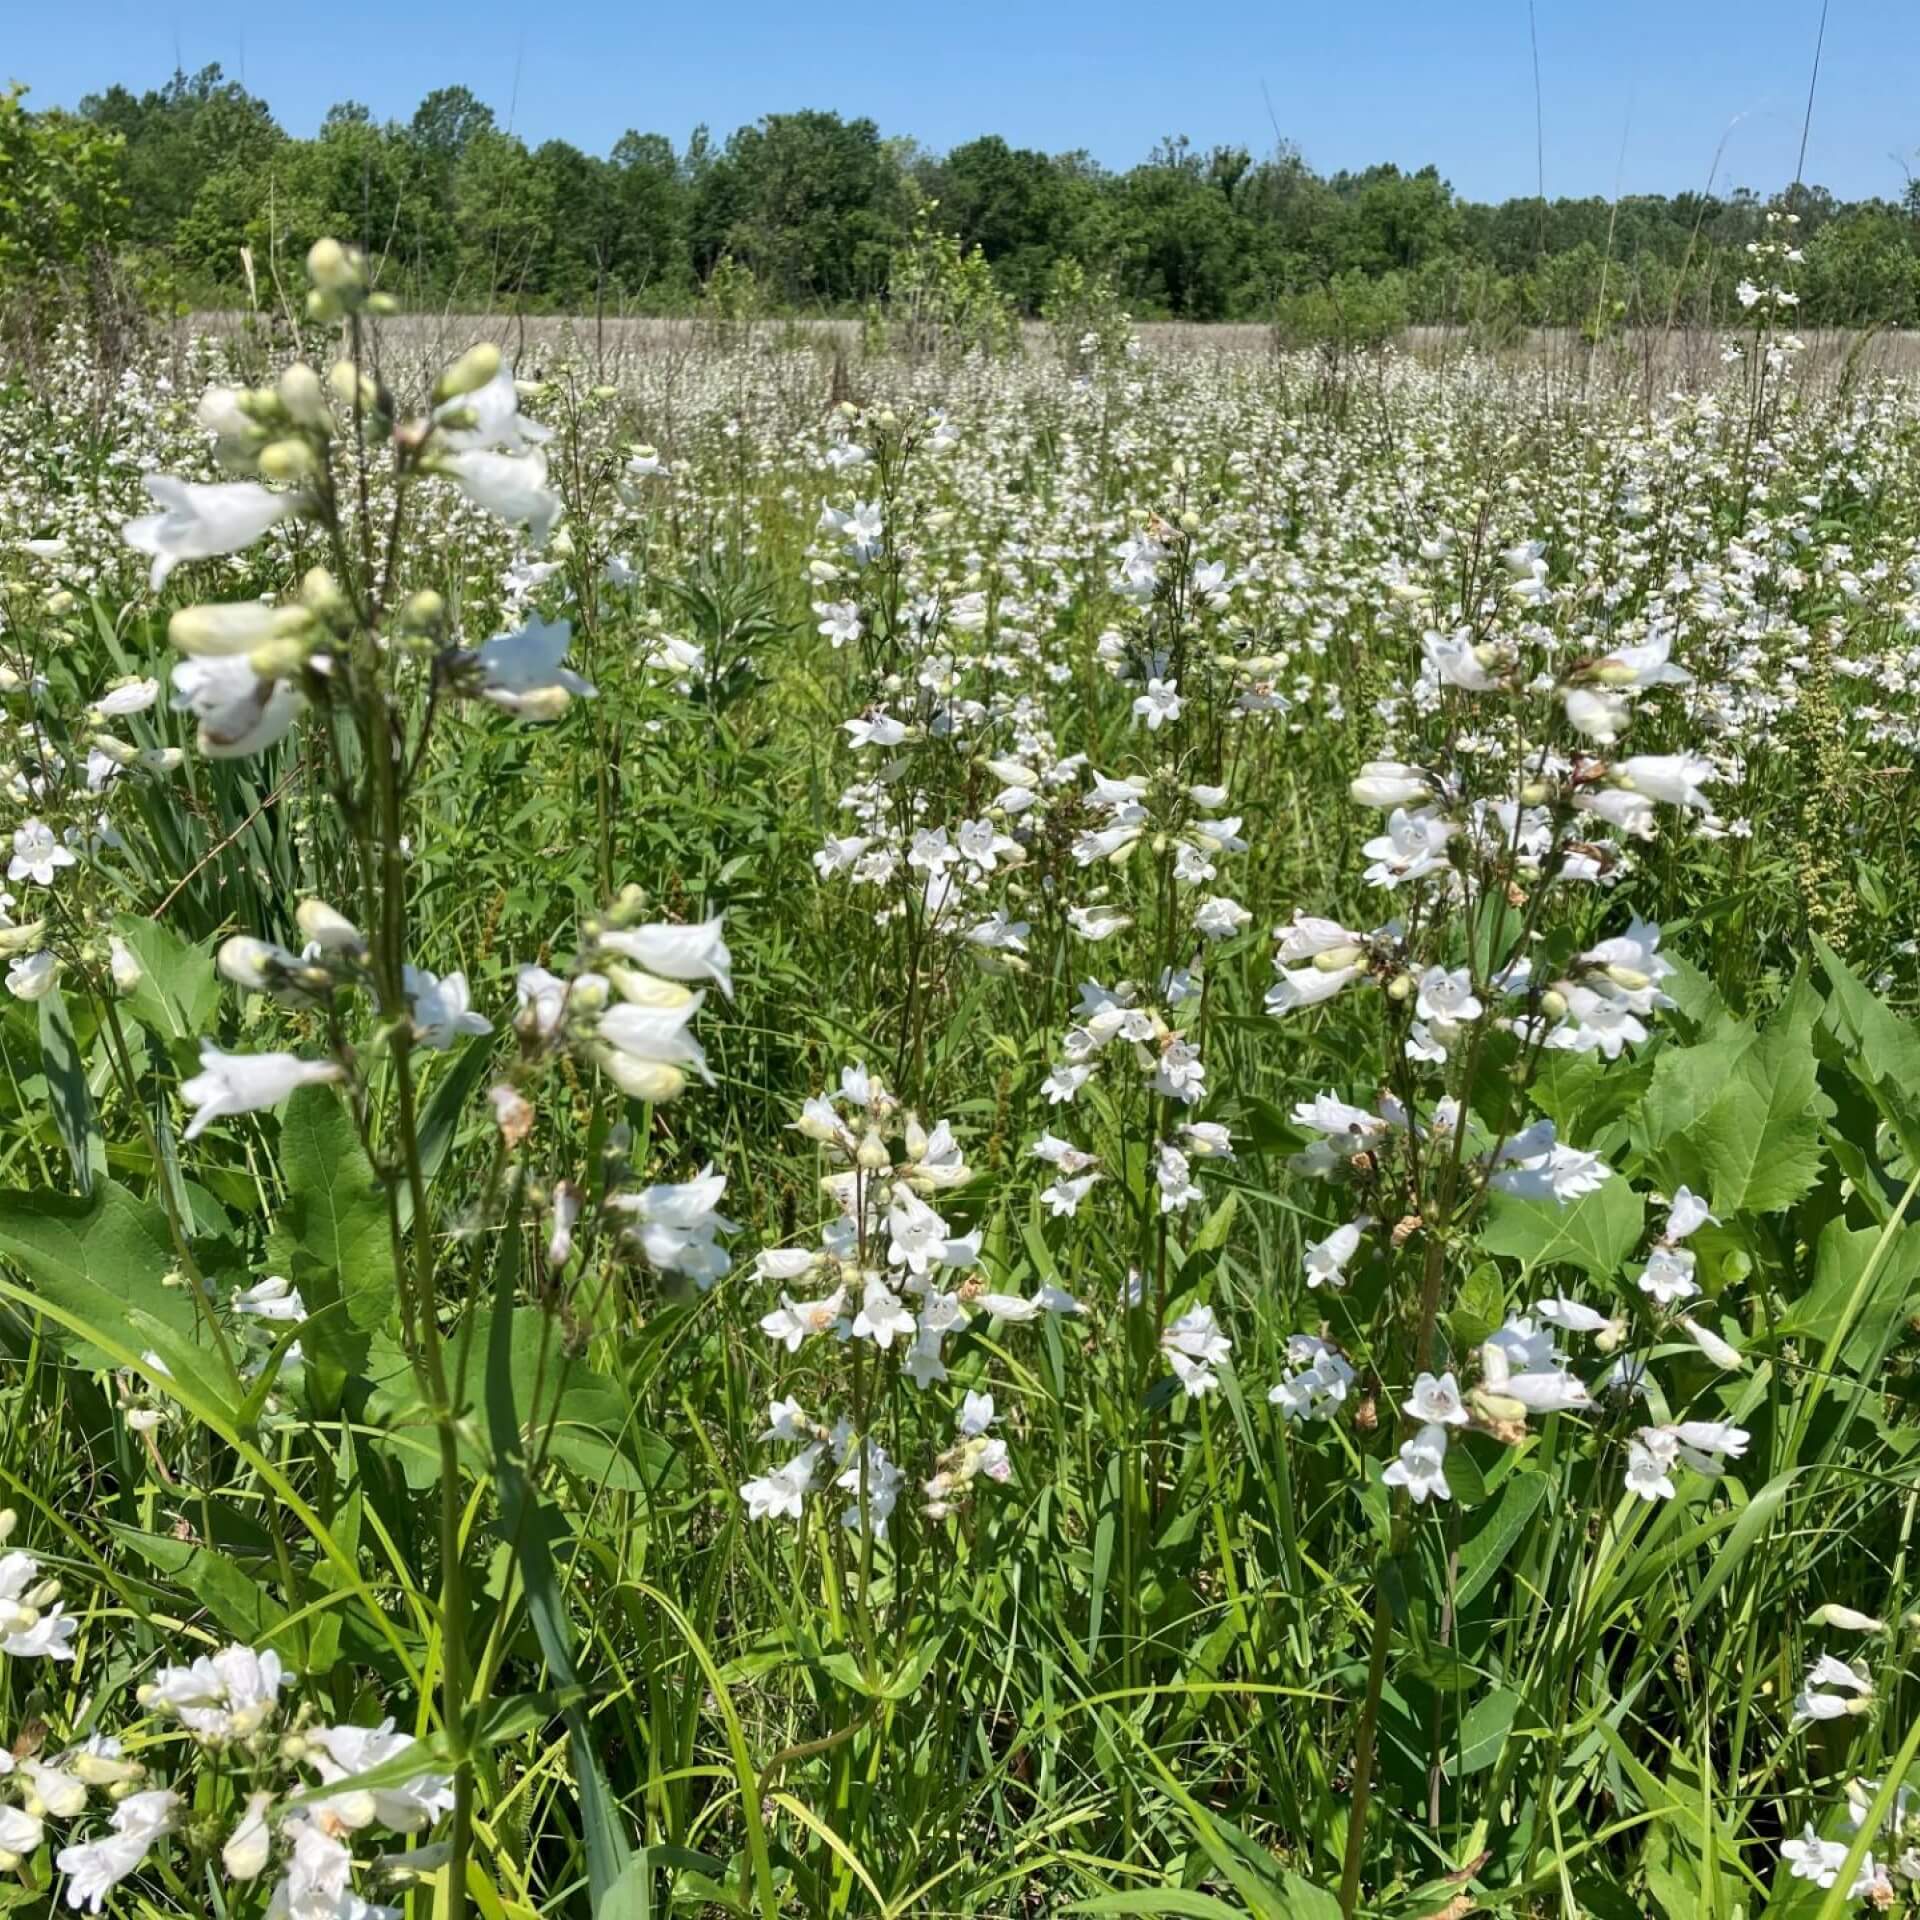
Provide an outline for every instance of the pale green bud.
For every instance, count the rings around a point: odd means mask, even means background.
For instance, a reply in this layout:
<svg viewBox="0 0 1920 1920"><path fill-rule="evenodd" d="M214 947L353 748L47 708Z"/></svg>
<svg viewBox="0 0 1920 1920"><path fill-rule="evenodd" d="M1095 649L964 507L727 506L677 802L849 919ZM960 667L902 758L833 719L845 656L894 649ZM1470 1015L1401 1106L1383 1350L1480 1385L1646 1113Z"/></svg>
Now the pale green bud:
<svg viewBox="0 0 1920 1920"><path fill-rule="evenodd" d="M349 295L363 291L365 286L365 261L359 250L345 246L336 239L323 238L312 244L307 257L307 269L316 289L334 295Z"/></svg>
<svg viewBox="0 0 1920 1920"><path fill-rule="evenodd" d="M290 419L300 426L323 431L330 428L331 420L322 383L312 368L303 363L294 363L282 373L276 386L276 394L280 404Z"/></svg>
<svg viewBox="0 0 1920 1920"><path fill-rule="evenodd" d="M317 469L317 460L313 449L307 440L289 437L273 441L263 448L258 457L258 468L263 477L285 483L302 481L311 477Z"/></svg>
<svg viewBox="0 0 1920 1920"><path fill-rule="evenodd" d="M501 363L501 354L497 344L483 341L468 349L444 370L435 386L435 398L440 401L450 400L479 390L487 385L498 373Z"/></svg>
<svg viewBox="0 0 1920 1920"><path fill-rule="evenodd" d="M446 603L439 593L430 589L421 589L409 598L402 612L402 624L409 631L431 633L438 631L446 620Z"/></svg>

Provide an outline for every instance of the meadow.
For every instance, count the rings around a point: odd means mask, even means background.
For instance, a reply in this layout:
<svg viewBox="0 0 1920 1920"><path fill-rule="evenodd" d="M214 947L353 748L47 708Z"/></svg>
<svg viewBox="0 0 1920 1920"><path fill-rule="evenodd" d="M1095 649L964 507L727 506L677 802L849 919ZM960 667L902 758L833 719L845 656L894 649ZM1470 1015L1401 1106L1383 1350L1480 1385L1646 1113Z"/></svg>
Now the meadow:
<svg viewBox="0 0 1920 1920"><path fill-rule="evenodd" d="M1623 343L1550 355L1146 343L1110 301L996 343L930 326L885 344L708 318L657 336L551 322L505 343L394 315L351 248L315 246L303 313L97 344L71 329L0 384L0 698L6 709L0 1024L0 1902L17 1910L321 1920L1109 1914L1267 1920L1816 1916L1920 1909L1920 1600L1913 1567L1920 1360L1920 840L1920 392L1898 363L1799 349L1786 229L1755 245L1743 321L1681 367Z"/></svg>

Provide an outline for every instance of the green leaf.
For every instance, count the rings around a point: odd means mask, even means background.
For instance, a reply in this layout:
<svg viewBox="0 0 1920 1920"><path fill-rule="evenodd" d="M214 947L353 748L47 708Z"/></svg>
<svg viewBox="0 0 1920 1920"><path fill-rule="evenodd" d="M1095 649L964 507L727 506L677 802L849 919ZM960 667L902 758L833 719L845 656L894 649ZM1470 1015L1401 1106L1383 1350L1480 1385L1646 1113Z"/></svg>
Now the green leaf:
<svg viewBox="0 0 1920 1920"><path fill-rule="evenodd" d="M1824 1157L1823 1124L1834 1108L1817 1084L1813 1032L1815 1001L1810 987L1801 981L1765 1030L1727 1020L1698 1046L1661 1053L1644 1107L1648 1140L1682 1177L1706 1185L1715 1212L1778 1211L1791 1205L1816 1185Z"/></svg>
<svg viewBox="0 0 1920 1920"><path fill-rule="evenodd" d="M227 1635L260 1649L273 1642L275 1632L287 1618L286 1610L241 1566L217 1550L108 1521L111 1532L168 1578L186 1597L187 1610L203 1606ZM277 1645L283 1655L298 1655L294 1636L288 1636Z"/></svg>
<svg viewBox="0 0 1920 1920"><path fill-rule="evenodd" d="M1829 946L1816 940L1816 951L1828 981L1829 994L1822 1011L1820 1026L1846 1049L1855 1074L1871 1092L1878 1106L1897 1130L1909 1157L1920 1153L1920 1030L1890 1010Z"/></svg>
<svg viewBox="0 0 1920 1920"><path fill-rule="evenodd" d="M552 1550L552 1539L560 1524L529 1480L514 1387L513 1304L519 1269L518 1183L509 1189L493 1278L493 1309L484 1350L484 1405L503 1535L514 1554L540 1650L555 1686L568 1702L563 1709L594 1912L598 1916L634 1855L626 1824L600 1765L593 1729L579 1698L579 1681L573 1658L573 1631Z"/></svg>
<svg viewBox="0 0 1920 1920"><path fill-rule="evenodd" d="M269 1263L290 1266L295 1249L336 1275L350 1326L361 1331L385 1325L396 1304L397 1284L386 1198L343 1103L327 1088L310 1087L297 1090L288 1102L280 1128L280 1162L288 1193L269 1251Z"/></svg>
<svg viewBox="0 0 1920 1920"><path fill-rule="evenodd" d="M74 1173L76 1189L83 1197L91 1192L96 1178L104 1176L106 1168L105 1148L86 1071L61 991L56 983L38 1001L40 1048L56 1125Z"/></svg>
<svg viewBox="0 0 1920 1920"><path fill-rule="evenodd" d="M1528 1272L1543 1265L1562 1264L1577 1266L1596 1280L1612 1280L1643 1234L1644 1202L1617 1173L1595 1190L1567 1204L1500 1193L1494 1195L1480 1240L1487 1251L1517 1259Z"/></svg>
<svg viewBox="0 0 1920 1920"><path fill-rule="evenodd" d="M422 1173L430 1185L452 1150L460 1121L477 1089L485 1079L492 1062L492 1042L489 1036L480 1036L471 1041L454 1064L436 1082L421 1114L418 1142ZM403 1231L412 1225L412 1189L404 1185L399 1190L399 1212Z"/></svg>
<svg viewBox="0 0 1920 1920"><path fill-rule="evenodd" d="M1121 1916L1189 1916L1193 1920L1245 1920L1244 1909L1236 1908L1213 1896L1191 1891L1171 1889L1143 1890L1101 1894L1067 1907L1064 1911L1070 1914Z"/></svg>
<svg viewBox="0 0 1920 1920"><path fill-rule="evenodd" d="M1530 1470L1510 1474L1489 1514L1461 1546L1460 1574L1455 1596L1456 1607L1463 1610L1486 1587L1524 1533L1548 1491L1546 1476Z"/></svg>
<svg viewBox="0 0 1920 1920"><path fill-rule="evenodd" d="M1451 1758L1451 1769L1462 1775L1486 1769L1498 1759L1521 1702L1518 1694L1506 1688L1497 1688L1476 1700L1463 1719L1460 1730L1458 1755Z"/></svg>
<svg viewBox="0 0 1920 1920"><path fill-rule="evenodd" d="M136 1310L190 1342L195 1329L195 1306L184 1288L163 1285L176 1260L163 1214L111 1181L102 1179L86 1199L44 1192L0 1192L0 1255L16 1264L40 1293L119 1346L142 1352L150 1343L131 1316ZM87 1363L103 1371L115 1363L82 1335L49 1322L49 1334Z"/></svg>
<svg viewBox="0 0 1920 1920"><path fill-rule="evenodd" d="M167 1042L194 1042L210 1030L218 1003L218 983L212 958L205 948L188 943L162 922L140 916L119 915L112 928L140 965L142 977L127 1001L135 1017Z"/></svg>
<svg viewBox="0 0 1920 1920"><path fill-rule="evenodd" d="M1879 1264L1869 1268L1887 1232L1878 1227L1852 1231L1841 1218L1829 1222L1817 1241L1812 1282L1803 1295L1790 1305L1774 1331L1781 1337L1802 1336L1822 1345L1841 1338L1840 1359L1856 1367L1868 1363L1901 1320L1920 1305L1915 1283L1920 1280L1920 1233L1895 1231Z"/></svg>

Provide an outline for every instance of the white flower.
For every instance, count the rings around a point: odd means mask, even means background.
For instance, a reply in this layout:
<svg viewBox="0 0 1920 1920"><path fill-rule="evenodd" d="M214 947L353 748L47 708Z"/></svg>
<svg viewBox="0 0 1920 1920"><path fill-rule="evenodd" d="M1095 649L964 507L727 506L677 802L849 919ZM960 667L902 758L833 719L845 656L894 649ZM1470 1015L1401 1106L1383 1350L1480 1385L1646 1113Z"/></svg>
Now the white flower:
<svg viewBox="0 0 1920 1920"><path fill-rule="evenodd" d="M147 711L154 705L160 690L158 680L151 678L142 678L121 683L104 694L94 703L93 710L103 718L125 718Z"/></svg>
<svg viewBox="0 0 1920 1920"><path fill-rule="evenodd" d="M1430 778L1419 769L1400 762L1377 761L1365 763L1350 786L1351 797L1359 805L1389 810L1418 804L1434 797L1434 789Z"/></svg>
<svg viewBox="0 0 1920 1920"><path fill-rule="evenodd" d="M491 1021L471 1010L469 990L465 974L461 970L441 976L409 966L404 969L404 985L409 998L415 1040L436 1052L449 1049L460 1035L485 1035L493 1032Z"/></svg>
<svg viewBox="0 0 1920 1920"><path fill-rule="evenodd" d="M774 1471L745 1482L739 1490L751 1519L758 1520L781 1517L797 1520L802 1516L806 1496L812 1487L816 1466L823 1450L819 1444L812 1444Z"/></svg>
<svg viewBox="0 0 1920 1920"><path fill-rule="evenodd" d="M243 1315L278 1323L300 1323L307 1317L301 1293L283 1276L271 1275L249 1288L235 1290L232 1299L233 1308Z"/></svg>
<svg viewBox="0 0 1920 1920"><path fill-rule="evenodd" d="M1637 1280L1639 1289L1664 1308L1698 1295L1700 1290L1694 1279L1695 1255L1683 1247L1655 1245Z"/></svg>
<svg viewBox="0 0 1920 1920"><path fill-rule="evenodd" d="M491 637L477 651L473 659L481 679L480 697L521 718L538 719L556 718L572 696L595 697L595 686L563 664L571 641L570 623L564 620L548 623L535 618L517 631Z"/></svg>
<svg viewBox="0 0 1920 1920"><path fill-rule="evenodd" d="M1616 1324L1609 1317L1586 1305L1562 1295L1534 1302L1534 1311L1541 1319L1568 1332L1583 1333L1599 1333L1611 1331Z"/></svg>
<svg viewBox="0 0 1920 1920"><path fill-rule="evenodd" d="M510 524L525 523L535 546L543 546L564 507L560 496L547 488L547 461L538 448L521 455L511 455L477 448L444 455L436 464L475 504Z"/></svg>
<svg viewBox="0 0 1920 1920"><path fill-rule="evenodd" d="M1687 1314L1676 1315L1677 1322L1712 1363L1726 1371L1744 1370L1745 1362L1736 1348Z"/></svg>
<svg viewBox="0 0 1920 1920"><path fill-rule="evenodd" d="M1648 1428L1628 1442L1625 1483L1628 1490L1647 1502L1674 1498L1676 1491L1670 1475L1678 1453L1678 1442L1663 1430Z"/></svg>
<svg viewBox="0 0 1920 1920"><path fill-rule="evenodd" d="M30 1759L21 1764L29 1789L28 1798L30 1809L63 1819L74 1818L85 1810L87 1795L86 1784L71 1772Z"/></svg>
<svg viewBox="0 0 1920 1920"><path fill-rule="evenodd" d="M1712 763L1696 755L1633 756L1613 764L1612 777L1624 787L1651 800L1706 811L1710 805L1700 786L1718 777Z"/></svg>
<svg viewBox="0 0 1920 1920"><path fill-rule="evenodd" d="M730 1000L733 996L730 953L723 936L723 914L698 923L654 923L623 929L602 930L597 943L604 949L621 954L653 974L675 981L713 981Z"/></svg>
<svg viewBox="0 0 1920 1920"><path fill-rule="evenodd" d="M290 682L259 678L244 657L211 657L179 661L172 670L172 710L191 712L198 721L197 746L208 758L242 758L261 751L284 736L305 704L303 695Z"/></svg>
<svg viewBox="0 0 1920 1920"><path fill-rule="evenodd" d="M15 882L26 880L43 887L52 887L57 869L74 866L76 857L69 847L61 843L50 828L37 818L31 818L13 832L13 853L7 871L7 879Z"/></svg>
<svg viewBox="0 0 1920 1920"><path fill-rule="evenodd" d="M994 1422L996 1410L993 1394L969 1391L965 1396L957 1425L961 1435L972 1437L986 1433Z"/></svg>
<svg viewBox="0 0 1920 1920"><path fill-rule="evenodd" d="M783 1291L780 1307L765 1315L759 1323L762 1331L794 1353L808 1337L832 1331L839 1323L845 1311L846 1289L841 1287L820 1300L797 1302Z"/></svg>
<svg viewBox="0 0 1920 1920"><path fill-rule="evenodd" d="M1345 1288L1347 1281L1346 1267L1358 1250L1363 1232L1372 1222L1363 1215L1316 1242L1309 1242L1305 1248L1304 1263L1308 1288L1313 1289L1325 1286L1335 1289Z"/></svg>
<svg viewBox="0 0 1920 1920"><path fill-rule="evenodd" d="M1212 896L1196 912L1193 923L1196 931L1208 939L1219 940L1231 938L1251 922L1252 916L1249 910L1226 896Z"/></svg>
<svg viewBox="0 0 1920 1920"><path fill-rule="evenodd" d="M1074 931L1090 941L1102 941L1133 925L1132 917L1109 908L1096 906L1068 908L1067 918Z"/></svg>
<svg viewBox="0 0 1920 1920"><path fill-rule="evenodd" d="M685 1274L704 1292L730 1271L730 1255L716 1243L717 1233L736 1231L736 1224L716 1211L726 1187L726 1174L717 1174L708 1163L693 1180L681 1183L657 1183L640 1190L616 1194L608 1204L632 1218L627 1233L651 1265L661 1272Z"/></svg>
<svg viewBox="0 0 1920 1920"><path fill-rule="evenodd" d="M331 1083L341 1078L342 1070L336 1062L301 1059L289 1053L229 1054L204 1040L200 1048L202 1071L181 1085L181 1097L187 1106L195 1110L182 1136L191 1141L216 1120L275 1106L300 1087Z"/></svg>
<svg viewBox="0 0 1920 1920"><path fill-rule="evenodd" d="M136 991L145 977L144 969L133 951L119 935L112 935L109 941L109 970L117 991L126 994Z"/></svg>
<svg viewBox="0 0 1920 1920"><path fill-rule="evenodd" d="M1149 731L1156 731L1163 724L1178 717L1184 705L1175 681L1150 677L1145 692L1134 700L1132 710L1136 717L1143 720Z"/></svg>
<svg viewBox="0 0 1920 1920"><path fill-rule="evenodd" d="M14 958L9 965L6 981L7 990L21 1001L37 1001L45 997L55 986L60 972L59 962L53 953L43 950Z"/></svg>
<svg viewBox="0 0 1920 1920"><path fill-rule="evenodd" d="M13 1864L36 1851L41 1843L44 1832L43 1820L23 1809L9 1804L0 1806L0 1851L13 1857Z"/></svg>
<svg viewBox="0 0 1920 1920"><path fill-rule="evenodd" d="M1425 1370L1420 1373L1402 1410L1409 1418L1422 1423L1446 1426L1466 1426L1470 1420L1454 1375L1450 1370L1437 1377Z"/></svg>
<svg viewBox="0 0 1920 1920"><path fill-rule="evenodd" d="M870 1277L865 1284L861 1308L854 1318L851 1330L855 1338L869 1338L882 1351L888 1350L895 1339L911 1340L916 1332L915 1317L899 1297L877 1277Z"/></svg>
<svg viewBox="0 0 1920 1920"><path fill-rule="evenodd" d="M1666 1226L1662 1237L1669 1242L1677 1242L1688 1237L1705 1223L1718 1224L1717 1217L1709 1211L1704 1201L1683 1184L1674 1193Z"/></svg>
<svg viewBox="0 0 1920 1920"><path fill-rule="evenodd" d="M351 1791L314 1802L310 1811L316 1823L356 1829L375 1823L397 1832L419 1832L454 1806L453 1783L449 1777L426 1771L402 1783ZM323 1784L331 1785L383 1766L418 1744L411 1735L396 1731L391 1718L374 1727L346 1726L308 1728L303 1736Z"/></svg>
<svg viewBox="0 0 1920 1920"><path fill-rule="evenodd" d="M1850 1666L1830 1655L1822 1654L1809 1665L1802 1689L1794 1702L1794 1720L1796 1724L1819 1720L1837 1719L1864 1712L1873 1701L1872 1685Z"/></svg>
<svg viewBox="0 0 1920 1920"><path fill-rule="evenodd" d="M1423 1504L1430 1499L1449 1500L1452 1494L1443 1470L1448 1438L1446 1427L1436 1421L1422 1426L1418 1432L1401 1446L1397 1459L1388 1465L1382 1477L1386 1485L1404 1488L1415 1505Z"/></svg>
<svg viewBox="0 0 1920 1920"><path fill-rule="evenodd" d="M688 1066L710 1079L703 1050L687 1028L702 1003L702 994L692 994L678 1006L653 1006L624 1003L603 1011L594 1030L602 1044L597 1054L610 1076L628 1096L659 1103L677 1097L685 1085L684 1067Z"/></svg>
<svg viewBox="0 0 1920 1920"><path fill-rule="evenodd" d="M1809 1821L1801 1838L1782 1842L1781 1856L1789 1865L1791 1877L1810 1881L1824 1889L1834 1885L1850 1851L1846 1842L1822 1840Z"/></svg>
<svg viewBox="0 0 1920 1920"><path fill-rule="evenodd" d="M65 1846L56 1857L55 1866L68 1877L66 1903L75 1910L86 1904L94 1914L100 1912L107 1894L140 1866L156 1841L172 1831L180 1796L170 1790L156 1789L130 1795L117 1805L110 1819L111 1833L84 1844Z"/></svg>
<svg viewBox="0 0 1920 1920"><path fill-rule="evenodd" d="M551 439L553 430L521 416L511 364L503 361L487 384L443 402L434 412L441 442L456 450L491 448L515 455Z"/></svg>
<svg viewBox="0 0 1920 1920"><path fill-rule="evenodd" d="M1464 968L1451 971L1435 966L1427 969L1419 978L1416 1011L1422 1019L1449 1025L1466 1023L1480 1018L1484 1010L1481 1002L1474 993L1470 971Z"/></svg>
<svg viewBox="0 0 1920 1920"><path fill-rule="evenodd" d="M1231 1357L1231 1342L1218 1326L1210 1306L1197 1305L1165 1328L1159 1342L1181 1387L1191 1396L1198 1398L1216 1390L1219 1383L1214 1369Z"/></svg>
<svg viewBox="0 0 1920 1920"><path fill-rule="evenodd" d="M302 503L297 495L276 493L254 481L195 485L171 476L151 474L144 477L143 486L161 511L129 520L120 529L126 544L153 557L150 586L157 593L177 564L241 551Z"/></svg>
<svg viewBox="0 0 1920 1920"><path fill-rule="evenodd" d="M221 1858L224 1869L230 1879L243 1882L253 1881L265 1870L270 1858L272 1838L266 1815L274 1797L270 1792L260 1791L249 1795L243 1813L223 1844Z"/></svg>

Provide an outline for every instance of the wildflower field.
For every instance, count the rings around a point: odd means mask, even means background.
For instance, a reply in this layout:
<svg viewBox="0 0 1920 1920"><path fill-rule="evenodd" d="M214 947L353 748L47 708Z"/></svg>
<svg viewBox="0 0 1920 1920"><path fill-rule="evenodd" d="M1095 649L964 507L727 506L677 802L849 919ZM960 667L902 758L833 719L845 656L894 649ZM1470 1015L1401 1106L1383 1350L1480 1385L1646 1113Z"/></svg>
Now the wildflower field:
<svg viewBox="0 0 1920 1920"><path fill-rule="evenodd" d="M150 337L113 364L69 335L0 387L0 701L5 711L0 1037L0 1905L290 1920L889 1916L1819 1916L1920 1907L1920 1379L1917 741L1920 710L1920 395L1911 379L1794 352L1788 236L1769 230L1712 373L1649 387L1640 359L1143 349L1118 310L1086 311L1016 349L883 351L716 320L609 350L588 324L502 348L391 317L351 248L316 245L303 320Z"/></svg>

